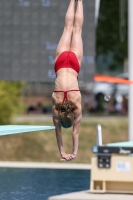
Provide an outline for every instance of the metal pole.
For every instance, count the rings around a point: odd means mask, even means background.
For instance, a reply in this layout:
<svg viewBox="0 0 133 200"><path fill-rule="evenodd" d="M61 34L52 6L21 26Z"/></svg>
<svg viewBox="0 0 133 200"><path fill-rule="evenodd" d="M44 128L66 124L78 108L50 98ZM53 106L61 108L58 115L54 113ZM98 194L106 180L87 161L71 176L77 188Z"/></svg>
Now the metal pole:
<svg viewBox="0 0 133 200"><path fill-rule="evenodd" d="M102 146L102 129L100 124L98 124L96 130L96 135L97 133L96 138L96 145L98 146Z"/></svg>
<svg viewBox="0 0 133 200"><path fill-rule="evenodd" d="M97 27L98 19L99 15L100 3L101 0L95 0L95 24Z"/></svg>
<svg viewBox="0 0 133 200"><path fill-rule="evenodd" d="M128 52L129 68L129 79L132 80L133 80L133 0L128 0L128 27L129 27L128 32ZM129 89L129 112L128 110L129 123L128 127L129 129L129 141L133 141L133 84L130 84Z"/></svg>

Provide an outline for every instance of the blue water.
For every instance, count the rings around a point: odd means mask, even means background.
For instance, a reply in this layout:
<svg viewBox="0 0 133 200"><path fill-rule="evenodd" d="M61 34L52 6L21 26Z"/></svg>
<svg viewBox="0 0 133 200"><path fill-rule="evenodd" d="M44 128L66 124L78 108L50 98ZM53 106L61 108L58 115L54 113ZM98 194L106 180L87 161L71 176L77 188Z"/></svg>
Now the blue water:
<svg viewBox="0 0 133 200"><path fill-rule="evenodd" d="M1 168L0 171L0 200L47 200L49 196L52 196L66 193L84 190L88 190L90 186L90 171L88 170L76 170L70 169L66 170L62 169L19 169L5 168Z"/></svg>

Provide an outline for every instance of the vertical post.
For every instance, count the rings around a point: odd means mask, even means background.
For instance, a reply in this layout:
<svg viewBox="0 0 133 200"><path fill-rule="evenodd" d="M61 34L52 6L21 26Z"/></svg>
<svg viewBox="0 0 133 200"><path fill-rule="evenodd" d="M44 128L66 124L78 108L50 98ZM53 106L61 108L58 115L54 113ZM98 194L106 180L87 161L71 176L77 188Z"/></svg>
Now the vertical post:
<svg viewBox="0 0 133 200"><path fill-rule="evenodd" d="M96 130L96 145L98 146L102 146L102 129L100 124L98 124Z"/></svg>
<svg viewBox="0 0 133 200"><path fill-rule="evenodd" d="M128 52L129 68L129 79L132 80L133 80L133 0L128 0ZM128 124L129 131L128 129L129 133L129 141L133 141L133 84L130 84L129 89L129 112L128 110L129 114L128 113L129 121L129 126Z"/></svg>
<svg viewBox="0 0 133 200"><path fill-rule="evenodd" d="M95 24L97 27L98 19L99 15L100 3L101 0L95 0Z"/></svg>

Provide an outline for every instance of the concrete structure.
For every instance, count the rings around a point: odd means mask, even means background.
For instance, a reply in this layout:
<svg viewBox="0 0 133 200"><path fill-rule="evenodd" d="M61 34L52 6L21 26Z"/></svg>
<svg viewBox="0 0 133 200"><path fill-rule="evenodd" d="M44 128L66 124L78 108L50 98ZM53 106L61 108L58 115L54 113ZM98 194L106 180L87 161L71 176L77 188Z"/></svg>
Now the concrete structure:
<svg viewBox="0 0 133 200"><path fill-rule="evenodd" d="M93 157L91 162L92 166L91 175L91 184L90 191L93 193L110 193L133 194L133 158L126 155L120 156L112 155L111 158L111 166L109 169L109 157L108 159L107 157L108 161L106 165L108 165L107 168L99 168L97 164L97 157ZM103 158L99 158L102 159L103 161Z"/></svg>
<svg viewBox="0 0 133 200"><path fill-rule="evenodd" d="M84 164L68 163L54 163L38 162L22 162L6 161L0 161L0 167L3 168L1 167L5 168L3 167L9 168L7 167L12 168L41 168L56 169L74 169L89 170L91 169L91 165L89 164Z"/></svg>
<svg viewBox="0 0 133 200"><path fill-rule="evenodd" d="M90 190L86 191L84 191L72 193L68 193L68 194L61 195L50 197L49 196L48 200L133 200L133 195L129 195L113 194L92 194L88 191Z"/></svg>

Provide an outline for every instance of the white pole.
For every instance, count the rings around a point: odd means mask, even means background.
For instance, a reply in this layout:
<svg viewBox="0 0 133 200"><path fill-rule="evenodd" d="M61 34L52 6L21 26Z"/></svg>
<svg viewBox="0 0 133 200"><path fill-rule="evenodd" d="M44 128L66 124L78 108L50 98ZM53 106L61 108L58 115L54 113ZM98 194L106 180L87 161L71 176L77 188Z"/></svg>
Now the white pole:
<svg viewBox="0 0 133 200"><path fill-rule="evenodd" d="M100 3L101 0L95 0L95 25L97 26L98 19L99 15Z"/></svg>
<svg viewBox="0 0 133 200"><path fill-rule="evenodd" d="M128 32L128 52L129 68L129 79L132 80L133 80L133 0L128 0L128 20L129 18L128 27L129 27ZM129 112L128 110L129 114L128 114L129 116L129 141L133 141L133 84L130 84L129 89Z"/></svg>
<svg viewBox="0 0 133 200"><path fill-rule="evenodd" d="M102 128L100 124L98 124L96 130L96 145L98 146L102 146Z"/></svg>

